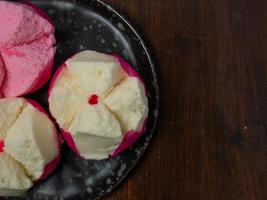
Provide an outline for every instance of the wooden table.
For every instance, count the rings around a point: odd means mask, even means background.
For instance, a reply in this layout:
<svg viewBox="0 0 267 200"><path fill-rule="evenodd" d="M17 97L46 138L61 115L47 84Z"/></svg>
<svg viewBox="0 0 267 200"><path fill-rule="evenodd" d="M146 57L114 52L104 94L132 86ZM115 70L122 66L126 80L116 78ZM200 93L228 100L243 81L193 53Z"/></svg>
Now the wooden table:
<svg viewBox="0 0 267 200"><path fill-rule="evenodd" d="M267 0L105 0L130 20L144 37L150 47L156 63L160 81L161 91L161 110L159 124L152 143L144 157L135 169L113 194L105 198L111 200L255 200L267 200L267 194L267 28Z"/></svg>

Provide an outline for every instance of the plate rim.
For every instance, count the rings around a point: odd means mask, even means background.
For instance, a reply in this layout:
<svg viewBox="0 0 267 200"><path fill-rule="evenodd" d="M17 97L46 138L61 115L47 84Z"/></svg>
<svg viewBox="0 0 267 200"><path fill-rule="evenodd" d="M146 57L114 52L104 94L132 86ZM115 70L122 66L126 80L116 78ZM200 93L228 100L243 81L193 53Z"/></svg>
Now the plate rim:
<svg viewBox="0 0 267 200"><path fill-rule="evenodd" d="M136 30L126 17L121 14L112 6L106 3L101 0L94 0L94 1L99 3L106 7L111 11L115 13L133 32L137 37L140 42L141 46L143 47L150 64L153 74L155 85L156 96L155 97L156 104L155 105L155 109L158 112L156 116L152 127L150 132L151 136L148 141L148 145L145 148L143 152L139 154L137 158L131 166L124 174L117 183L113 185L111 191L106 192L100 195L94 200L99 200L105 196L110 194L114 192L114 189L118 188L119 185L126 179L129 174L136 166L140 160L144 155L147 151L147 149L149 145L150 144L154 134L157 126L158 126L159 110L159 103L160 99L159 98L160 94L158 76L155 65L150 52L145 42L141 36L140 32Z"/></svg>

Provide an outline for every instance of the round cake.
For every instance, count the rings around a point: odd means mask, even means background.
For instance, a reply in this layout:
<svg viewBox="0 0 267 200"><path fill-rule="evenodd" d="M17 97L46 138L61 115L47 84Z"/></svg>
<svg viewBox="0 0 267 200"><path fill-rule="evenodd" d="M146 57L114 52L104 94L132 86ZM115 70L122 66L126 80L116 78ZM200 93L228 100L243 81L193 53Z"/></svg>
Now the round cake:
<svg viewBox="0 0 267 200"><path fill-rule="evenodd" d="M62 130L63 136L70 147L79 155L87 159L104 159L117 154L123 151L129 147L144 133L148 114L148 100L146 94L144 83L140 77L130 65L118 56L113 56L91 51L84 51L75 55L66 61L58 70L52 80L49 93L49 103L50 111Z"/></svg>
<svg viewBox="0 0 267 200"><path fill-rule="evenodd" d="M59 162L60 158L60 144L56 128L43 109L39 104L34 101L21 98L6 98L4 99L0 99L0 196L14 196L19 195L32 187L33 184L48 177L55 169Z"/></svg>

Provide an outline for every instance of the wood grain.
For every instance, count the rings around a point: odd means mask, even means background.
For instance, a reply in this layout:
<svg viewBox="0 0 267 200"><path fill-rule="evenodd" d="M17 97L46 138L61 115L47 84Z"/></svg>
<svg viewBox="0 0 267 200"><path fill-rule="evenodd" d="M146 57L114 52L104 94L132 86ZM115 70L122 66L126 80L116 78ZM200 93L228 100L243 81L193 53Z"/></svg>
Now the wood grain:
<svg viewBox="0 0 267 200"><path fill-rule="evenodd" d="M267 0L261 0L125 0L104 0L130 20L143 36L150 47L156 63L160 81L161 93L161 110L159 124L154 138L148 151L140 163L125 181L110 195L105 199L112 200L177 200L267 200L267 13Z"/></svg>

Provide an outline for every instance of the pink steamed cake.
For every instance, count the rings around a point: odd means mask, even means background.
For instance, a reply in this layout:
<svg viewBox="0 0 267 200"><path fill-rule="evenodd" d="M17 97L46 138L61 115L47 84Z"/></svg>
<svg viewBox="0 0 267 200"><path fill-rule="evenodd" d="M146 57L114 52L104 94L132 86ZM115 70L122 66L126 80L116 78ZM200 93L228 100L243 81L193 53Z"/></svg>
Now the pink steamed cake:
<svg viewBox="0 0 267 200"><path fill-rule="evenodd" d="M13 97L20 96L34 92L43 86L48 80L51 74L54 62L55 48L55 42L54 33L55 29L48 16L38 8L28 1L22 1L22 3L15 3L4 1L0 1L0 27L5 27L0 30L0 53L4 62L4 68L6 72L0 91L5 97ZM0 75L1 73L1 63L0 65ZM1 81L1 74L0 76L0 83Z"/></svg>
<svg viewBox="0 0 267 200"><path fill-rule="evenodd" d="M27 5L26 4L12 3L5 1L0 1L0 27L2 27L0 33L0 47L13 46L31 42L44 36L45 35L49 35L54 32L54 28L55 29L47 19L38 14L34 8Z"/></svg>
<svg viewBox="0 0 267 200"><path fill-rule="evenodd" d="M42 38L29 44L19 45L21 46L16 46L10 49L6 49L2 50L2 55L5 65L7 77L3 84L2 89L4 96L18 96L36 91L38 89L49 79L52 69L53 65L53 59L55 52L55 48L51 45L53 42L53 37L51 36L48 38Z"/></svg>

